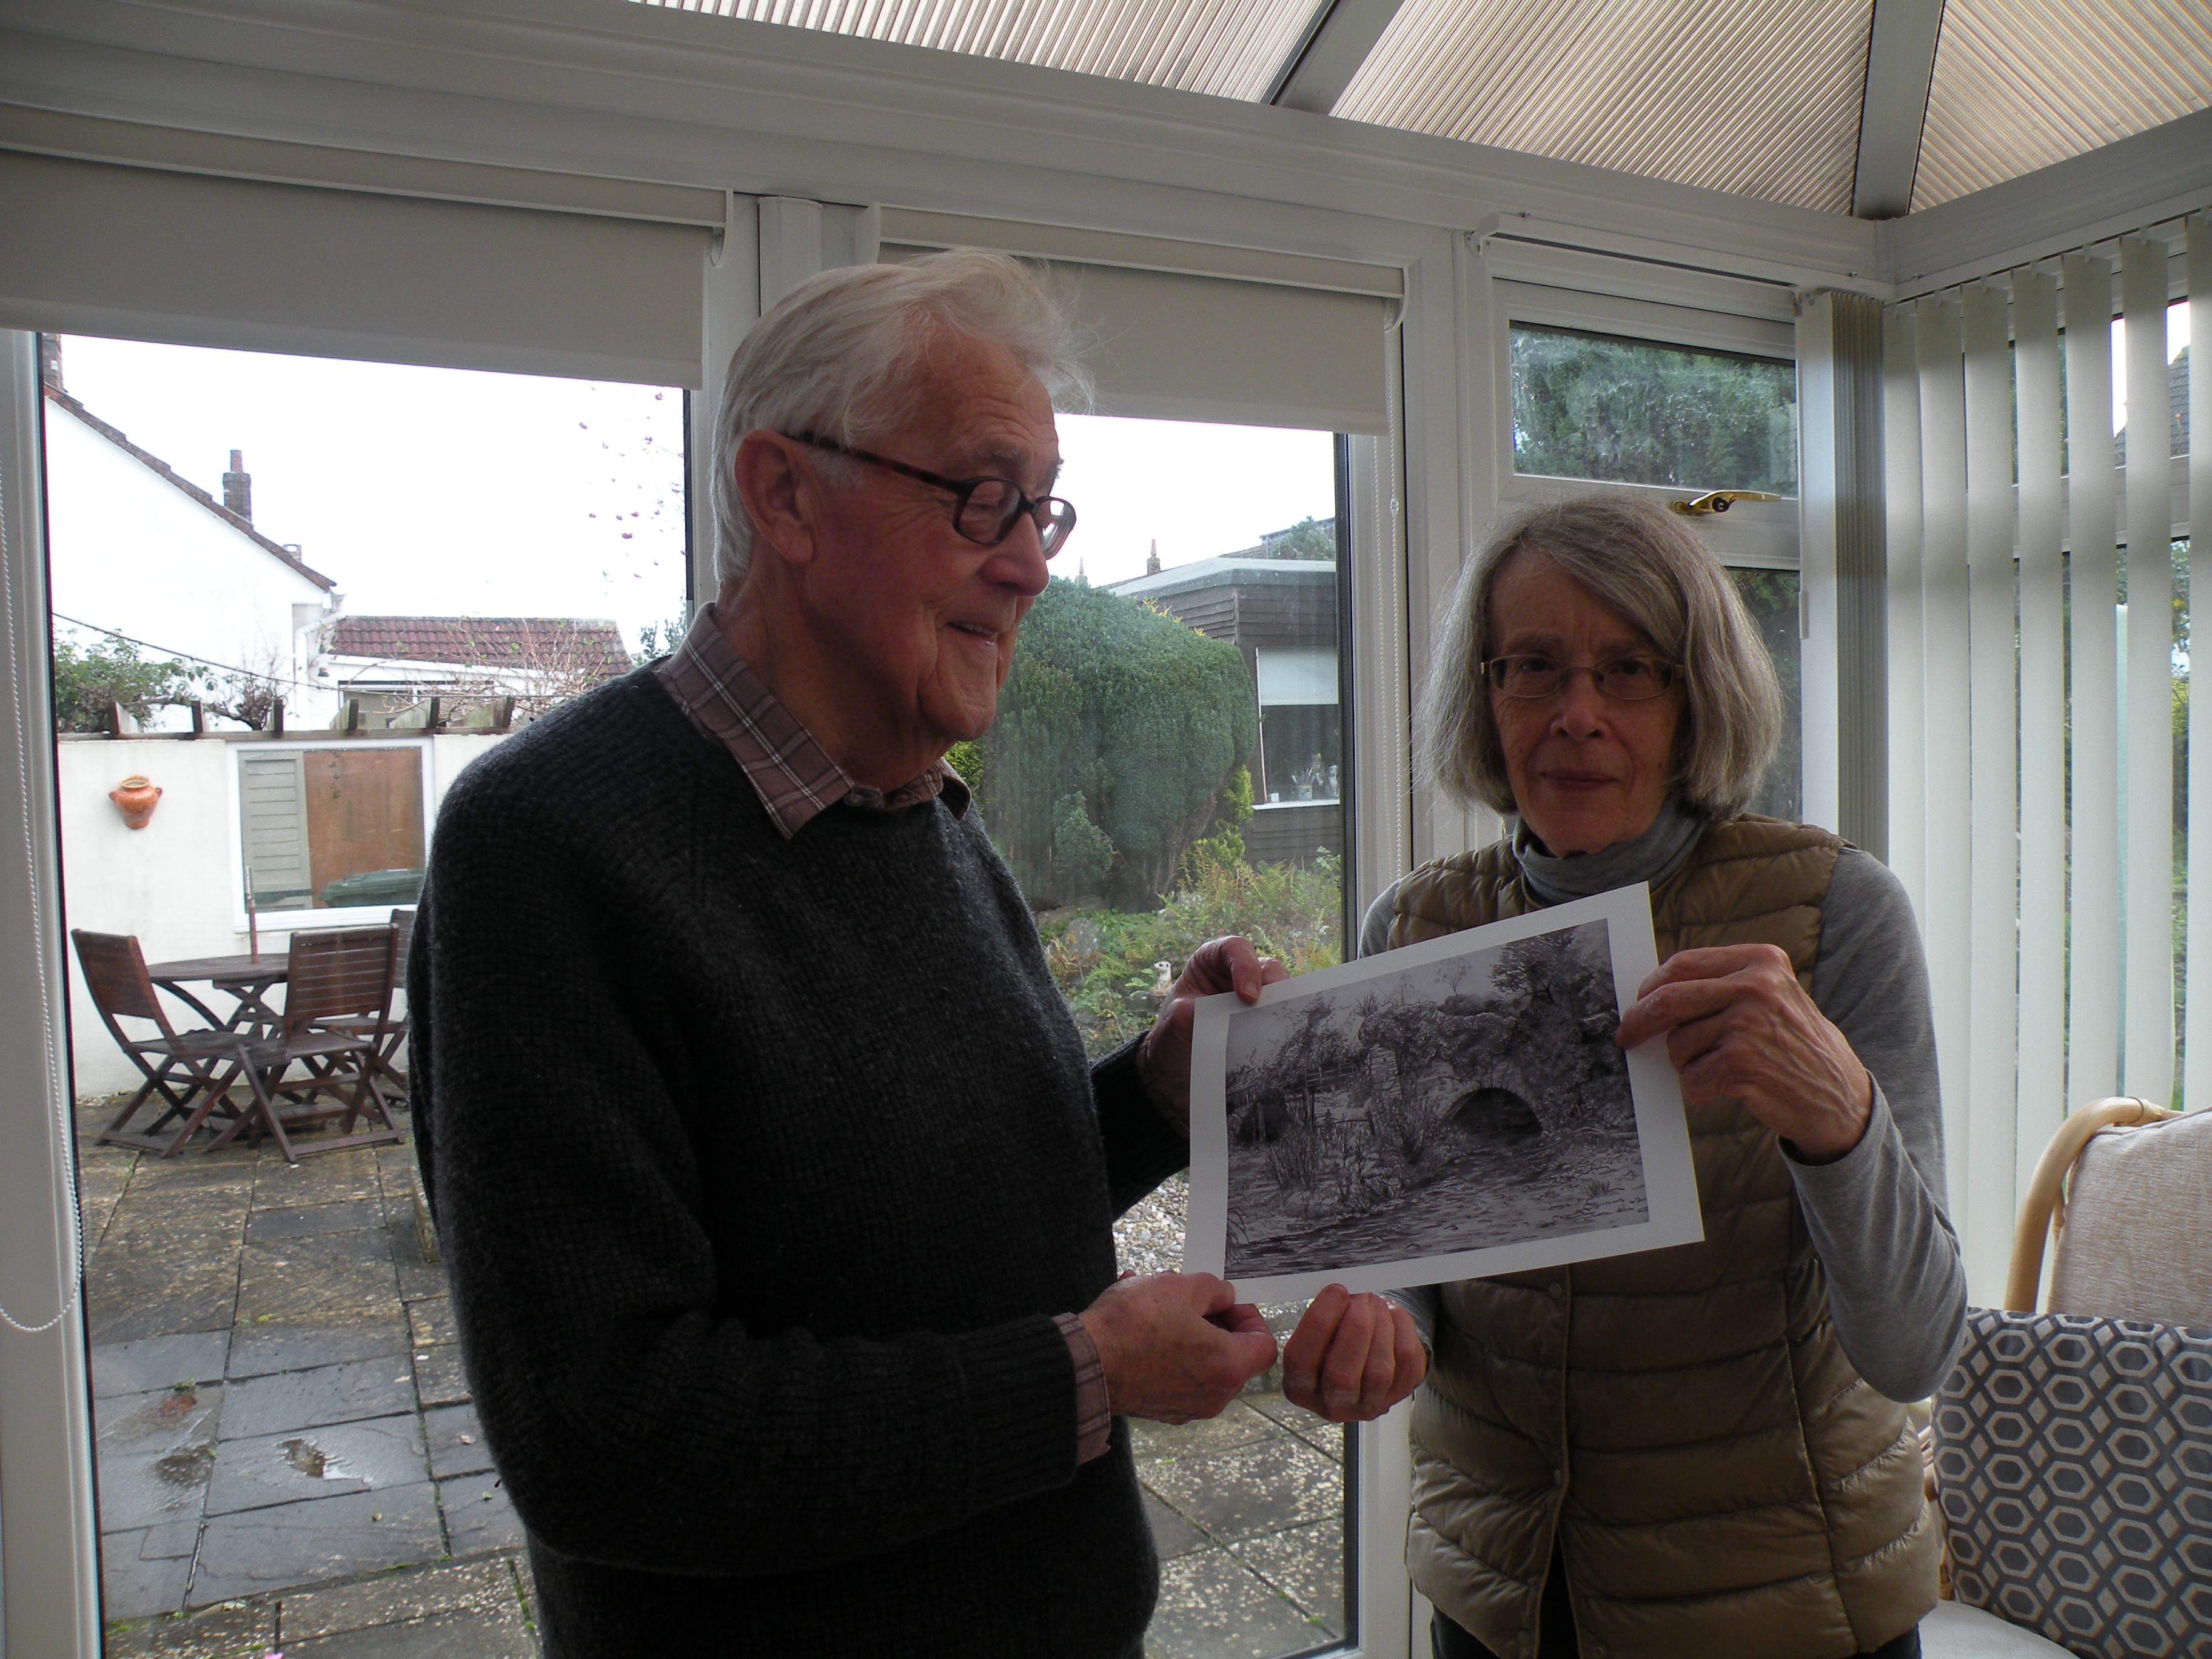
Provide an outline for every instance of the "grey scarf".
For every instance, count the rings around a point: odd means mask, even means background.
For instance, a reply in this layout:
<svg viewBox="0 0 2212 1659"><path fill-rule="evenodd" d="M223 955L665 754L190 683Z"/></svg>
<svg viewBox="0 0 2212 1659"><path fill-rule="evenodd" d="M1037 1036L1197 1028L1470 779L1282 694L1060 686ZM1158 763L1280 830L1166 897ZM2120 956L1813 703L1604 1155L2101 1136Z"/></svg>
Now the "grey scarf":
<svg viewBox="0 0 2212 1659"><path fill-rule="evenodd" d="M1547 903L1558 903L1644 881L1656 885L1681 863L1709 823L1668 795L1651 825L1639 836L1593 853L1560 857L1548 854L1522 821L1516 820L1512 840L1513 850L1529 889Z"/></svg>

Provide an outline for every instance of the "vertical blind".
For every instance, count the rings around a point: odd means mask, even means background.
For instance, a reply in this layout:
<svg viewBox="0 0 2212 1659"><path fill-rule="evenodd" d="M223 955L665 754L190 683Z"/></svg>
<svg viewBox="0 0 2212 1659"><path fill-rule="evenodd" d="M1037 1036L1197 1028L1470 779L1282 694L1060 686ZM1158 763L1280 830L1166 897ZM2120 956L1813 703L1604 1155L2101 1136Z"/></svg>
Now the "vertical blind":
<svg viewBox="0 0 2212 1659"><path fill-rule="evenodd" d="M1914 900L1928 947L1942 1087L1951 1204L1976 1301L2001 1293L2016 1207L2043 1148L2068 1110L2119 1091L2177 1106L2212 1107L2212 899L2188 905L2191 872L2212 895L2212 706L2191 697L2180 763L2178 706L2187 692L2189 637L2176 635L2173 541L2188 540L2187 599L2211 601L2212 531L2212 445L2198 432L2186 459L2169 453L2178 422L2166 348L2174 252L2163 239L2124 237L2114 258L2069 254L1893 307L1883 343L1888 527L1892 865ZM2182 406L2200 420L2212 400L2212 218L2196 216L2185 225L2185 288L2192 349ZM2115 375L2124 376L2124 455L2112 431ZM2115 314L2124 319L2124 359L2113 362Z"/></svg>

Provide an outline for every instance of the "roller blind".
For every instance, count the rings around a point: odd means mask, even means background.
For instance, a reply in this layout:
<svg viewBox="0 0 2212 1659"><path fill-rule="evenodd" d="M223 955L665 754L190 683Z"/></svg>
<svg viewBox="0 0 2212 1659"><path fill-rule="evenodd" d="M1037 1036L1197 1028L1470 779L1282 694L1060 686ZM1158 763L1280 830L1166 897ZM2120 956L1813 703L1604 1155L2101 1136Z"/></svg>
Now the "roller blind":
<svg viewBox="0 0 2212 1659"><path fill-rule="evenodd" d="M0 153L0 327L103 334L179 343L699 387L701 380L702 264L712 232L702 226L194 174L15 151Z"/></svg>
<svg viewBox="0 0 2212 1659"><path fill-rule="evenodd" d="M1374 434L1388 431L1385 361L1397 303L1376 293L1049 258L1040 262L1071 299L1096 345L1091 361L1097 377L1100 412L1115 415L1297 428ZM936 248L886 239L879 256L890 262L916 258Z"/></svg>

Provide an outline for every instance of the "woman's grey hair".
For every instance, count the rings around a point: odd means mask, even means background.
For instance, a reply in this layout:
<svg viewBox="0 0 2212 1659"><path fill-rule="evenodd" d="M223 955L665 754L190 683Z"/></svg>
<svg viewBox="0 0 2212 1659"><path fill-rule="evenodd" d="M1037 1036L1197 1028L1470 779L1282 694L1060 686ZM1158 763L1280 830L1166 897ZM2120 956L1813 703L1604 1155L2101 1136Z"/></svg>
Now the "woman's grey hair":
<svg viewBox="0 0 2212 1659"><path fill-rule="evenodd" d="M1092 389L1069 309L1029 268L1004 254L963 248L927 256L909 263L843 267L824 271L793 289L753 327L732 357L716 421L713 483L718 584L725 593L742 580L749 566L754 529L735 485L733 455L746 434L765 428L789 434L808 429L845 444L862 447L906 422L923 390L917 371L940 332L968 336L1001 344L1040 380L1058 409L1086 409ZM854 465L825 454L821 460L833 477L854 477Z"/></svg>
<svg viewBox="0 0 2212 1659"><path fill-rule="evenodd" d="M1641 632L1666 659L1682 666L1687 710L1675 746L1674 788L1689 809L1718 819L1743 811L1779 740L1782 704L1772 663L1727 569L1688 526L1651 501L1613 494L1592 493L1516 512L1498 522L1464 571L1447 611L1420 701L1421 759L1427 776L1462 805L1480 802L1502 813L1516 808L1481 664L1495 643L1490 638L1492 588L1504 563L1522 551L1542 556Z"/></svg>

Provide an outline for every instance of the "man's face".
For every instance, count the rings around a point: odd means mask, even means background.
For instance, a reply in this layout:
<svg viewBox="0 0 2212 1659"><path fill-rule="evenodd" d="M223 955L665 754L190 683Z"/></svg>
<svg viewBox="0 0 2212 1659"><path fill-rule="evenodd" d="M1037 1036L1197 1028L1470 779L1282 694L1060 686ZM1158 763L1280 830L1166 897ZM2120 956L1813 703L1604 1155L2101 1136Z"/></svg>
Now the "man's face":
<svg viewBox="0 0 2212 1659"><path fill-rule="evenodd" d="M835 640L855 679L855 694L878 699L886 717L943 746L981 736L994 719L996 696L1010 669L1017 628L1048 577L1037 526L1025 515L998 546L986 547L961 536L952 523L956 498L949 492L873 465L850 462L855 483L823 490L816 524L817 553L805 581L806 604L822 635ZM988 475L1011 478L1033 498L1047 495L1060 465L1055 424L1048 397L1039 382L1003 346L962 336L941 335L927 358L917 416L903 428L865 445L871 452L957 480Z"/></svg>

